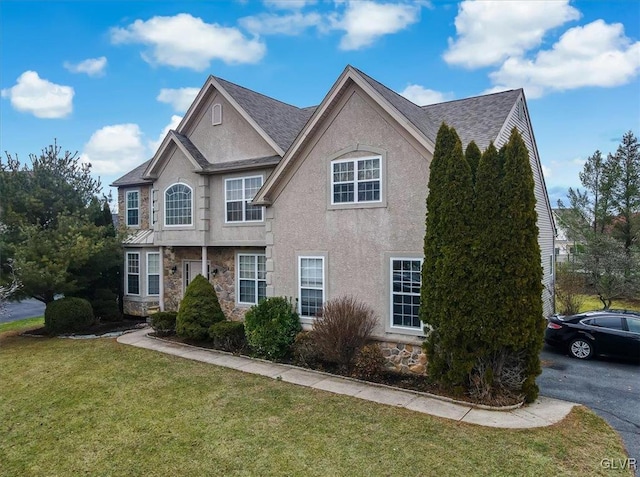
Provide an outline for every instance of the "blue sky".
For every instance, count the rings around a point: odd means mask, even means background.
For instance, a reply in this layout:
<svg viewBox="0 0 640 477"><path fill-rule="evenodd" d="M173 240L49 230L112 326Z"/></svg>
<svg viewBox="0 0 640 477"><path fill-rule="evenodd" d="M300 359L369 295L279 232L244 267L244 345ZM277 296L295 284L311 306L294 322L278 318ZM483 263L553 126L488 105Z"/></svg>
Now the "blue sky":
<svg viewBox="0 0 640 477"><path fill-rule="evenodd" d="M302 0L153 2L149 1L0 1L0 148L24 159L56 140L63 149L79 152L105 186L147 159L168 129L175 126L210 73L299 107L318 104L347 64L351 64L419 104L467 97L510 88L524 87L552 205L571 187L580 186L578 174L585 159L595 151L614 152L624 132L630 130L640 136L640 3L633 1L500 1L496 2L306 1Z"/></svg>

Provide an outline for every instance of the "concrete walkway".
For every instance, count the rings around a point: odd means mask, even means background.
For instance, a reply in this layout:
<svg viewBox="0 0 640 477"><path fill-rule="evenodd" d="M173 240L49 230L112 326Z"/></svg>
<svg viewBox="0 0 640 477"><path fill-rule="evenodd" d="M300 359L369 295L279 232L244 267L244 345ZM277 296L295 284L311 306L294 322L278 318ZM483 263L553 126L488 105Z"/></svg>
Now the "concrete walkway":
<svg viewBox="0 0 640 477"><path fill-rule="evenodd" d="M422 393L373 384L283 364L274 363L176 343L159 340L146 336L153 330L146 328L141 330L124 334L116 339L120 343L148 349L189 359L208 363L316 389L350 396L386 405L401 407L414 411L463 422L498 428L531 428L548 426L562 420L576 404L542 396L532 405L506 411L483 409Z"/></svg>

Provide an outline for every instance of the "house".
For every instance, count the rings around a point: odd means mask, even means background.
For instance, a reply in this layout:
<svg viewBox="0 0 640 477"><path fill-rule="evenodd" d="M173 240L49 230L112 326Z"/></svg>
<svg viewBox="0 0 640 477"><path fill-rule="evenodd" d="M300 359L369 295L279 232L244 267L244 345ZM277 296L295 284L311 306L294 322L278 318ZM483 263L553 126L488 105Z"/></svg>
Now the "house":
<svg viewBox="0 0 640 477"><path fill-rule="evenodd" d="M214 284L226 316L240 320L246 310L265 296L287 296L297 299L302 325L309 325L325 300L349 294L371 305L380 319L374 335L387 349L387 354L400 355L408 367L417 364L424 332L418 313L427 186L437 130L443 121L456 128L464 146L473 139L483 151L492 140L498 148L507 141L512 128L517 126L528 146L535 181L541 258L544 269L544 314L553 313L554 224L524 95L521 89L420 107L353 67L348 65L317 107L298 108L210 75L176 130L170 131L152 159L114 182L118 189L120 219L132 232L125 242L125 313L144 316L154 309L175 310L190 280L200 272Z"/></svg>
<svg viewBox="0 0 640 477"><path fill-rule="evenodd" d="M570 262L574 262L576 256L584 247L582 244L575 240L568 239L568 232L562 221L562 214L565 213L565 209L557 208L553 208L552 212L556 227L555 248L555 264Z"/></svg>

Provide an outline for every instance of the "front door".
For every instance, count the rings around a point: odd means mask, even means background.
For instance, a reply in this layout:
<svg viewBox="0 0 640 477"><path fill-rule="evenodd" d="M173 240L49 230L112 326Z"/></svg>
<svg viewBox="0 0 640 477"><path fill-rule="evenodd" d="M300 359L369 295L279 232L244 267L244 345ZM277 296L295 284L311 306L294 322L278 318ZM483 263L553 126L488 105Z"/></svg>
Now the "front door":
<svg viewBox="0 0 640 477"><path fill-rule="evenodd" d="M202 262L198 260L193 261L191 260L184 260L183 263L183 294L189 284L197 275L202 273ZM210 272L209 271L211 263L207 262L207 273L206 277L209 281Z"/></svg>

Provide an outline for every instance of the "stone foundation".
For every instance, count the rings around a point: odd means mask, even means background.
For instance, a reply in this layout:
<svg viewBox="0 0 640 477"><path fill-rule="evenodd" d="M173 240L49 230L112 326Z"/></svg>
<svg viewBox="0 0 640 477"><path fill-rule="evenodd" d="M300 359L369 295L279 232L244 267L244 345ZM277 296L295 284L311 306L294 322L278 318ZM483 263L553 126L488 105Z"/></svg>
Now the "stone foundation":
<svg viewBox="0 0 640 477"><path fill-rule="evenodd" d="M129 297L123 301L123 313L127 315L145 317L155 311L159 308L159 303L157 300L153 301L132 301Z"/></svg>
<svg viewBox="0 0 640 477"><path fill-rule="evenodd" d="M425 374L426 370L427 357L420 345L407 344L388 342L379 342L379 345L386 360L385 364L386 368L400 373Z"/></svg>

